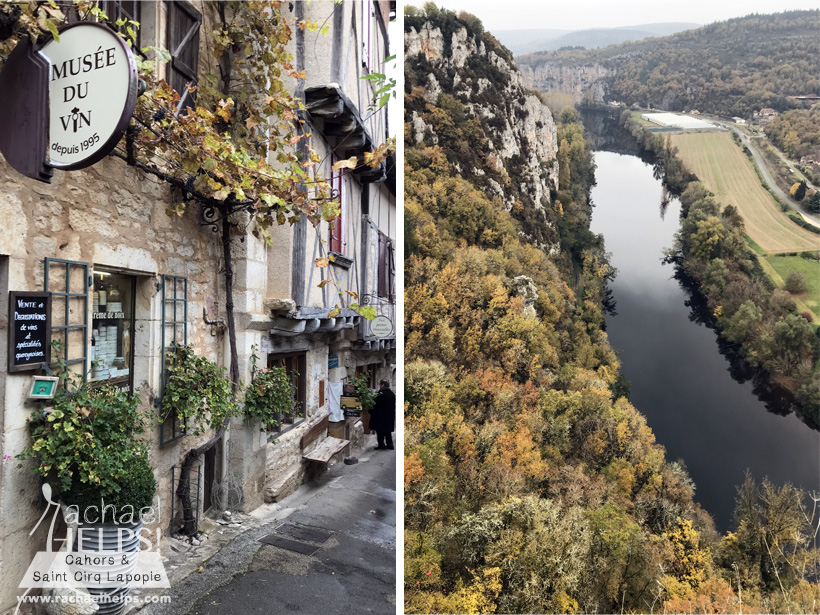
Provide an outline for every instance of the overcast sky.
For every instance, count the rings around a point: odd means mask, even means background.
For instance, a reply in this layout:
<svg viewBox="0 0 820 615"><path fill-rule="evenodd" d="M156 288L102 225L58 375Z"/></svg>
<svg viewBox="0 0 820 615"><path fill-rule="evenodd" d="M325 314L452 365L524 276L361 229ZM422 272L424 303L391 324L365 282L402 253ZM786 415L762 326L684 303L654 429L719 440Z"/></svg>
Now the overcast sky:
<svg viewBox="0 0 820 615"><path fill-rule="evenodd" d="M628 26L664 22L689 22L703 25L753 13L768 14L787 10L818 9L818 0L680 0L491 0L438 0L436 4L455 11L465 10L479 17L487 30L536 29L551 29L572 30ZM410 0L408 4L423 6L424 0Z"/></svg>

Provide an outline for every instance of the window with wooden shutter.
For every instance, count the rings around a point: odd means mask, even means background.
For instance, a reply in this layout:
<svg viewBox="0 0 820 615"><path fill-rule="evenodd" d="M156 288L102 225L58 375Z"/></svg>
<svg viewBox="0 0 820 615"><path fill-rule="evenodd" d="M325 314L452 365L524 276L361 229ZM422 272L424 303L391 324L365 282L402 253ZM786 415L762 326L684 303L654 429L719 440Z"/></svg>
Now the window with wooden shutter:
<svg viewBox="0 0 820 615"><path fill-rule="evenodd" d="M383 233L379 231L379 250L378 273L378 296L381 298L386 298L391 301L395 301L395 266L394 243Z"/></svg>
<svg viewBox="0 0 820 615"><path fill-rule="evenodd" d="M139 0L104 0L100 3L100 7L104 11L108 19L107 23L113 29L126 35L126 40L130 40L127 34L127 28L130 26L137 36L135 45L136 49L140 49L140 29L126 24L117 27L118 20L134 21L138 23L141 21L141 8Z"/></svg>
<svg viewBox="0 0 820 615"><path fill-rule="evenodd" d="M331 187L334 191L334 197L337 198L340 204L340 215L331 223L329 247L330 251L340 254L344 254L345 243L344 238L345 203L345 198L346 178L344 168L339 171L331 171ZM331 155L331 165L335 164L338 160L335 155Z"/></svg>
<svg viewBox="0 0 820 615"><path fill-rule="evenodd" d="M188 92L187 85L195 86L197 82L197 72L198 68L200 28L202 20L201 15L190 3L179 0L174 0L167 3L168 9L168 48L171 54L171 60L168 71L168 83L179 93L181 98L179 108L192 107L195 103L195 93Z"/></svg>
<svg viewBox="0 0 820 615"><path fill-rule="evenodd" d="M396 303L395 278L396 269L395 262L395 243L391 240L388 245L388 293L390 301Z"/></svg>

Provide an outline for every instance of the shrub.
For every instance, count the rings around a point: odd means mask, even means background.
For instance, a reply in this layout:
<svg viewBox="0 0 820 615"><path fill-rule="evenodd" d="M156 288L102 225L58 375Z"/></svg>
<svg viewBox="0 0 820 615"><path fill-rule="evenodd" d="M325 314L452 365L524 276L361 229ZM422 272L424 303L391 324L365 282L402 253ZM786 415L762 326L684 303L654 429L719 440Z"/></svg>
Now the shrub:
<svg viewBox="0 0 820 615"><path fill-rule="evenodd" d="M244 402L244 412L246 418L262 421L262 431L271 430L279 426L284 417L289 417L295 412L295 387L285 368L279 367L264 368L247 387Z"/></svg>
<svg viewBox="0 0 820 615"><path fill-rule="evenodd" d="M139 408L140 398L113 386L90 386L86 383L78 383L67 369L64 361L58 360L63 385L57 389L50 409L43 413L35 412L29 421L32 434L32 443L19 457L36 459L38 464L34 470L46 479L68 504L97 505L101 499L119 508L129 504L136 510L150 504L156 487L152 469L148 463L146 443L138 438L145 432L148 415ZM60 344L54 343L55 356L59 356Z"/></svg>
<svg viewBox="0 0 820 615"><path fill-rule="evenodd" d="M807 288L807 280L805 275L800 272L793 272L787 277L784 288L790 293L795 294L806 292Z"/></svg>
<svg viewBox="0 0 820 615"><path fill-rule="evenodd" d="M139 398L114 387L90 388L84 384L80 389L68 392L64 387L58 390L53 401L53 409L43 417L36 412L29 421L32 431L32 445L20 455L35 458L40 462L36 470L64 494L76 484L95 485L103 495L119 492L117 478L123 471L126 458L133 450L143 450L144 444L135 439L145 430L145 417L138 408Z"/></svg>
<svg viewBox="0 0 820 615"><path fill-rule="evenodd" d="M225 368L217 365L205 357L198 357L190 347L180 345L166 355L166 370L167 380L160 410L160 420L164 420L173 412L186 426L186 430L195 435L201 435L207 428L219 429L225 420L238 414L238 408L233 396L231 382L225 375Z"/></svg>
<svg viewBox="0 0 820 615"><path fill-rule="evenodd" d="M275 366L270 368L261 370L246 389L244 403L244 413L246 418L261 421L263 426L260 431L273 430L279 426L284 417L291 417L296 409L296 388L290 376L284 367ZM252 349L251 362L255 370L258 358L255 345Z"/></svg>
<svg viewBox="0 0 820 615"><path fill-rule="evenodd" d="M368 384L369 372L354 377L352 382L356 392L356 395L361 402L363 410L369 411L375 406L375 397Z"/></svg>
<svg viewBox="0 0 820 615"><path fill-rule="evenodd" d="M86 516L86 510L90 507L96 507L101 511L103 506L114 506L113 518L121 519L130 515L136 520L140 510L150 506L157 486L152 468L144 451L139 452L133 451L127 454L121 473L116 478L120 488L118 492L101 493L99 489L92 485L75 484L63 498L67 503L78 507L80 518L91 518ZM107 511L105 519L109 519Z"/></svg>

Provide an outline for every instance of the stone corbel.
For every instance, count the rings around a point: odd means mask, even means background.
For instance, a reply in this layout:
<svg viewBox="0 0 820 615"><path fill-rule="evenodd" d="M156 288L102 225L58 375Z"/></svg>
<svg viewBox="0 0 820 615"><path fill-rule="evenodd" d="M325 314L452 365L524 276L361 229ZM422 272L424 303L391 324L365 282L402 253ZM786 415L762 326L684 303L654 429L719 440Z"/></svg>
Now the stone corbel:
<svg viewBox="0 0 820 615"><path fill-rule="evenodd" d="M270 335L277 336L290 337L302 334L305 330L307 321L303 320L295 320L279 317L274 320L274 324L270 331Z"/></svg>

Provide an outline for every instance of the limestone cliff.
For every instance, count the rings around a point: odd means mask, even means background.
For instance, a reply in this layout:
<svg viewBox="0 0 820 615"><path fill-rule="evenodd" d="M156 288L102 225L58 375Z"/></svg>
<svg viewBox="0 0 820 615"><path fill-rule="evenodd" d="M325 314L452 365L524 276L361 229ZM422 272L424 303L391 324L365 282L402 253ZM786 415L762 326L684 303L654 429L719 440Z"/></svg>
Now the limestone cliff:
<svg viewBox="0 0 820 615"><path fill-rule="evenodd" d="M498 196L508 209L528 210L535 228L524 227L538 243L551 249L557 248L557 240L550 230L550 191L556 188L558 180L557 145L557 130L550 111L527 86L510 53L489 34L475 31L455 18L442 23L409 18L405 24L406 103L405 107L406 137L408 143L439 146L459 173L490 196ZM455 119L460 129L454 130L452 119L444 122L442 110ZM466 143L462 137L469 133Z"/></svg>
<svg viewBox="0 0 820 615"><path fill-rule="evenodd" d="M520 66L521 75L526 86L544 92L557 92L570 96L575 103L603 103L610 92L610 82L616 72L597 63L574 66L570 66L546 62L532 65L524 64Z"/></svg>

